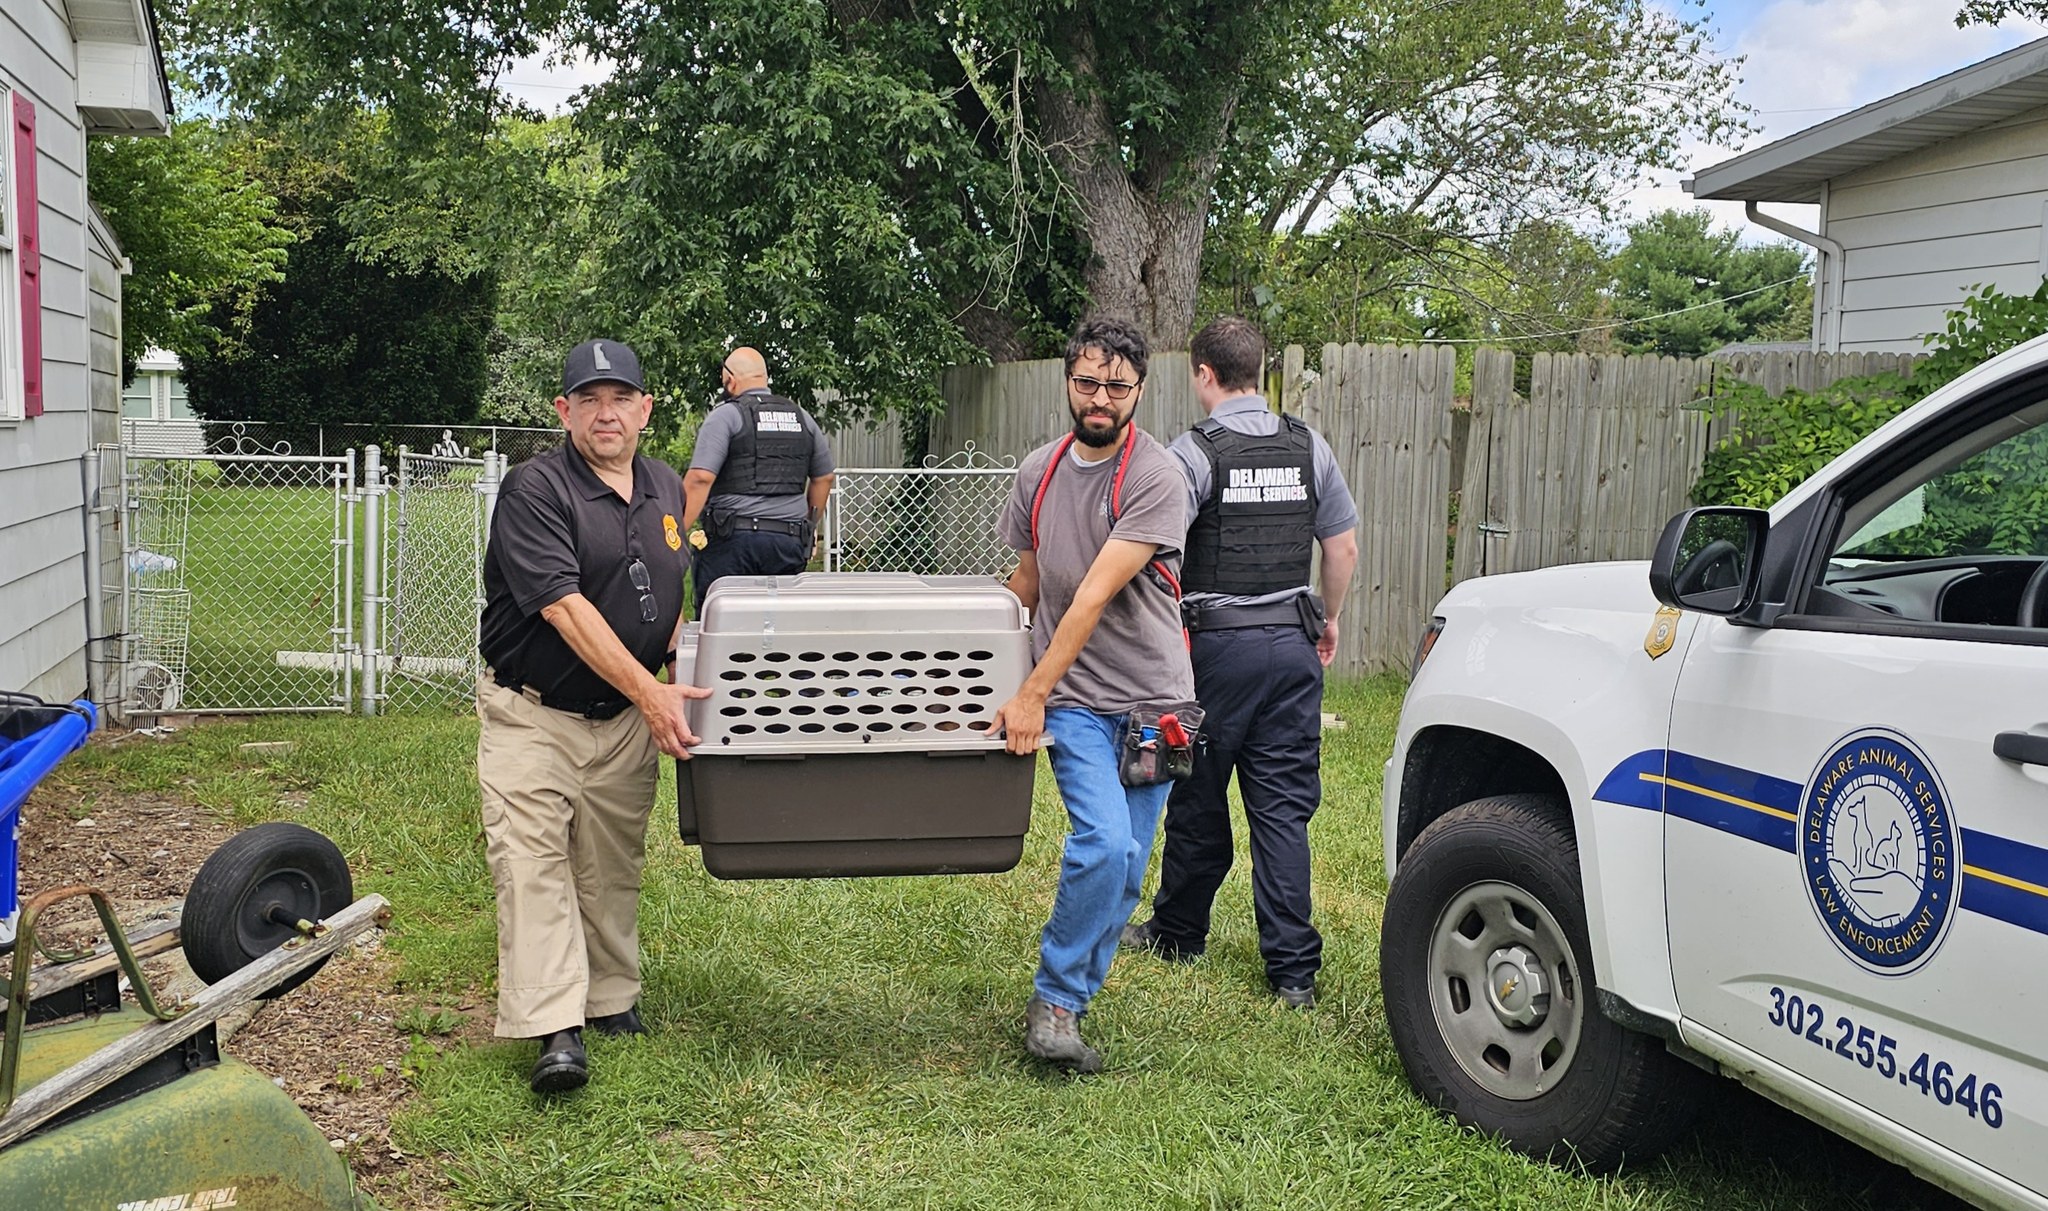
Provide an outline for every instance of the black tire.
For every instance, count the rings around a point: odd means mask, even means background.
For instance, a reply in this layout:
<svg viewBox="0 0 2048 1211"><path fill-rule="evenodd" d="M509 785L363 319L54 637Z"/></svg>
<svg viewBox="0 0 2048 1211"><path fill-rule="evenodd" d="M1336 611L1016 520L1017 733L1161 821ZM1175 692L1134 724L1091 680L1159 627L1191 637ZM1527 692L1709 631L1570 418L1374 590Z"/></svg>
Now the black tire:
<svg viewBox="0 0 2048 1211"><path fill-rule="evenodd" d="M1604 1173L1655 1155L1689 1124L1701 1073L1670 1054L1660 1040L1621 1027L1598 1010L1577 849L1566 805L1553 797L1533 794L1483 798L1460 806L1431 823L1405 853L1389 893L1381 942L1381 982L1390 1033L1411 1085L1419 1095L1460 1122L1528 1154ZM1475 991L1452 968L1483 971L1488 988ZM1528 985L1522 1000L1503 1000L1518 982ZM1532 1026L1519 1018L1541 1013Z"/></svg>
<svg viewBox="0 0 2048 1211"><path fill-rule="evenodd" d="M291 822L270 822L241 831L217 849L198 870L187 893L181 917L181 940L189 966L205 983L214 984L299 934L293 923L301 919L315 921L334 915L353 902L352 878L343 854L330 839L313 830ZM272 998L308 980L324 965L325 959L263 995Z"/></svg>

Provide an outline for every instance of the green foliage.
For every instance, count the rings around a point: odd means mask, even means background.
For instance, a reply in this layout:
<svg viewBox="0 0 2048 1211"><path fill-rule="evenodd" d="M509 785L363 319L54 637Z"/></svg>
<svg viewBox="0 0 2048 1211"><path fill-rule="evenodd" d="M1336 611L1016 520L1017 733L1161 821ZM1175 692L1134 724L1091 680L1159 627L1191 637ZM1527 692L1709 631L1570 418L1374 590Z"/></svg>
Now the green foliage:
<svg viewBox="0 0 2048 1211"><path fill-rule="evenodd" d="M152 345L190 355L235 338L265 286L281 281L292 234L277 217L277 201L251 172L248 160L219 128L206 121L182 121L163 139L93 138L87 146L91 198L112 227L133 267L122 289L123 365L128 369Z"/></svg>
<svg viewBox="0 0 2048 1211"><path fill-rule="evenodd" d="M2012 18L2037 24L2048 23L2048 3L2043 0L1965 0L1954 16L1957 28L1966 28L1972 24L1995 25Z"/></svg>
<svg viewBox="0 0 2048 1211"><path fill-rule="evenodd" d="M1908 379L1895 373L1840 380L1814 393L1792 389L1774 401L1762 387L1728 377L1717 381L1714 411L1735 416L1737 433L1722 441L1707 456L1692 495L1695 503L1767 507L1879 425L1917 401L1919 394Z"/></svg>
<svg viewBox="0 0 2048 1211"><path fill-rule="evenodd" d="M172 18L194 77L227 113L260 120L342 167L357 189L340 213L364 259L466 274L490 266L506 281L505 350L604 329L640 345L656 381L709 391L717 356L737 340L761 345L785 391L835 388L845 413L935 406L935 370L950 363L1042 355L1088 305L1136 314L1166 349L1186 338L1208 230L1233 232L1225 288L1204 306L1242 310L1310 293L1298 315L1406 316L1416 282L1447 329L1537 329L1554 310L1582 307L1573 270L1525 261L1509 244L1529 223L1597 213L1644 166L1674 163L1685 136L1724 142L1741 127L1733 64L1712 54L1707 25L1643 0L1453 0L1421 7L1399 0L968 1L950 8L789 0L476 0L455 12L436 0L187 0ZM574 138L526 144L495 84L507 66L543 45L602 58L614 74L583 97ZM1348 206L1353 229L1330 248L1272 253ZM531 367L515 353L501 364L508 385ZM513 289L531 268L537 292Z"/></svg>
<svg viewBox="0 0 2048 1211"><path fill-rule="evenodd" d="M1884 422L1981 362L2048 331L2048 278L2030 295L2008 295L1987 284L1971 293L1948 316L1944 331L1927 337L1934 350L1906 376L1887 374L1840 380L1814 393L1791 389L1774 401L1758 386L1727 377L1716 381L1713 410L1736 419L1733 431L1708 454L1692 495L1696 503L1766 507ZM1893 533L1893 546L1872 546L1871 553L2034 553L2035 538L2048 516L2048 440L2037 429L1982 453L1931 484L1924 498L1925 522Z"/></svg>
<svg viewBox="0 0 2048 1211"><path fill-rule="evenodd" d="M1615 310L1618 319L1631 321L1619 330L1620 343L1629 350L1695 358L1726 344L1749 339L1805 339L1810 328L1811 286L1801 287L1808 267L1803 252L1790 244L1740 245L1736 232L1713 232L1710 215L1705 209L1663 210L1629 226L1627 242L1615 258Z"/></svg>
<svg viewBox="0 0 2048 1211"><path fill-rule="evenodd" d="M1854 554L1904 556L1925 558L1983 554L2048 555L2048 429L2036 426L1971 457L1955 469L1931 480L1919 494L1920 522L1877 536L1852 548Z"/></svg>
<svg viewBox="0 0 2048 1211"><path fill-rule="evenodd" d="M294 248L284 279L265 288L256 302L241 341L192 354L186 361L186 379L193 410L206 419L271 421L295 427L331 423L404 424L461 424L475 418L485 384L486 344L495 303L495 282L486 274L460 280L427 268L413 273L363 261L350 251L347 233L330 221L316 223Z"/></svg>
<svg viewBox="0 0 2048 1211"><path fill-rule="evenodd" d="M888 36L857 36L807 0L695 0L648 13L630 7L607 18L619 67L579 115L579 127L605 149L619 231L595 313L615 321L662 378L701 398L715 389L717 363L734 344L752 344L764 352L779 388L801 400L818 388L836 388L843 414L936 407L938 371L982 356L959 321L969 304L1003 302L1012 261L1009 170L985 157L957 111L963 69L943 28L909 19L890 22ZM1047 280L1008 289L1018 319L1035 322L1030 290L1070 291Z"/></svg>
<svg viewBox="0 0 2048 1211"><path fill-rule="evenodd" d="M1333 0L1322 9L1319 31L1288 41L1289 68L1249 89L1220 169L1201 311L1256 314L1310 348L1327 341L1537 335L1604 321L1605 254L1576 230L1590 216L1603 218L1644 166L1676 164L1678 143L1688 131L1711 142L1740 136L1743 110L1728 101L1735 64L1716 60L1705 46L1703 25L1635 0L1534 0L1509 6L1464 0L1418 6L1403 0ZM1567 337L1538 347L1570 348Z"/></svg>
<svg viewBox="0 0 2048 1211"><path fill-rule="evenodd" d="M1913 381L1924 396L1992 357L2048 331L2048 277L2031 294L2009 295L1986 283L1972 291L1958 308L1948 313L1943 331L1926 338L1933 351L1914 368Z"/></svg>

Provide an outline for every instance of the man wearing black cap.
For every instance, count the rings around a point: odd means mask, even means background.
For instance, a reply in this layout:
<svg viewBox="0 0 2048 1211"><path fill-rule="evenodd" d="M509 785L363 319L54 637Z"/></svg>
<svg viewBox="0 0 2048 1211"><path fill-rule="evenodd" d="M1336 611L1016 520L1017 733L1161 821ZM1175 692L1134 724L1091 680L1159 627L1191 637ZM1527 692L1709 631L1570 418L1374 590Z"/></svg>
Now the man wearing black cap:
<svg viewBox="0 0 2048 1211"><path fill-rule="evenodd" d="M764 358L757 350L740 346L728 355L720 371L725 397L699 428L684 485L690 508L683 519L686 530L703 514L706 543L696 562L695 591L699 618L712 583L727 575L790 575L803 571L815 553L818 530L835 475L831 446L816 421L799 404L771 392Z"/></svg>
<svg viewBox="0 0 2048 1211"><path fill-rule="evenodd" d="M592 340L570 351L556 408L569 438L560 447L513 468L502 483L486 551L480 648L489 670L479 684L479 775L487 856L496 891L499 950L497 1036L540 1040L530 1084L537 1093L565 1093L589 1079L582 1027L612 1036L645 1033L640 1020L637 912L647 822L657 783L657 752L686 759L696 739L685 719L686 699L708 697L708 691L657 680L654 672L674 659L689 552L681 533L682 483L673 468L635 452L652 407L635 352L617 341Z"/></svg>

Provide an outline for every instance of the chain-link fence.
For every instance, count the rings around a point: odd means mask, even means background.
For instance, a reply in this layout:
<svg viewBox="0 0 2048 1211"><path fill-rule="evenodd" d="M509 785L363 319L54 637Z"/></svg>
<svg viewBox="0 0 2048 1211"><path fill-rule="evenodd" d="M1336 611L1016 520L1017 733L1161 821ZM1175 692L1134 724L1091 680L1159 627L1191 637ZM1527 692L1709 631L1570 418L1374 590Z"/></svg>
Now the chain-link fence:
<svg viewBox="0 0 2048 1211"><path fill-rule="evenodd" d="M1015 459L996 460L969 446L946 459L927 458L923 468L840 469L828 504L826 568L833 571L908 571L926 574L1000 574L1015 562L1015 556L997 535L996 522L1015 477Z"/></svg>
<svg viewBox="0 0 2048 1211"><path fill-rule="evenodd" d="M125 642L121 686L131 719L170 714L360 709L364 712L464 709L481 670L477 642L489 518L509 456L485 451L478 457L400 448L388 467L374 444L323 458L262 446L245 434L198 454L125 454L122 484ZM996 537L995 522L1016 470L971 449L920 468L846 469L838 473L826 518L828 570L999 575L1015 558Z"/></svg>
<svg viewBox="0 0 2048 1211"><path fill-rule="evenodd" d="M483 603L482 562L487 533L487 475L495 482L496 461L415 453L399 449L396 476L384 515L387 530L380 545L388 557L387 604L383 616L379 687L382 701L392 710L460 709L472 700L481 665L477 632Z"/></svg>
<svg viewBox="0 0 2048 1211"><path fill-rule="evenodd" d="M347 710L351 672L354 453L327 458L266 453L246 445L212 456L126 457L124 559L127 581L126 704L129 714Z"/></svg>

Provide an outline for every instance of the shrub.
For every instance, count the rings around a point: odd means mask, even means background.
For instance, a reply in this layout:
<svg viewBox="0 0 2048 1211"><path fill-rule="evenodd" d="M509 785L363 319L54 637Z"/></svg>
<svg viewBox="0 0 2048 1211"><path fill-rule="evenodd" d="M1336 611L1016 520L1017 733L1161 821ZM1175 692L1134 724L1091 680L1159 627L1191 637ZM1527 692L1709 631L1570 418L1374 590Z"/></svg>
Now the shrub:
<svg viewBox="0 0 2048 1211"><path fill-rule="evenodd" d="M1733 431L1707 455L1692 494L1695 503L1739 505L1765 508L1888 419L1985 360L2048 331L2048 277L2029 295L2009 295L1989 285L1980 287L1949 313L1944 331L1927 337L1933 351L1906 376L1891 373L1841 380L1812 393L1793 388L1774 400L1756 385L1731 379L1717 382L1711 412L1734 417ZM1944 516L1928 518L1929 538L1938 529L1946 542L1961 542L1964 535L1992 536L2012 529L2019 519L1980 516L1959 493ZM1976 493L1990 493L2012 468L1974 467Z"/></svg>

